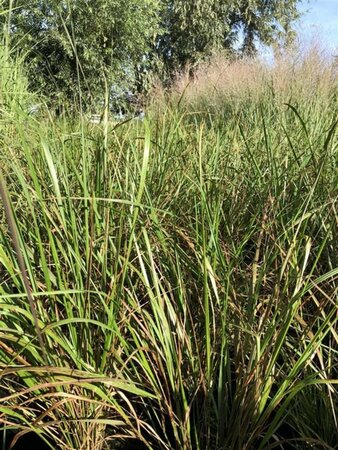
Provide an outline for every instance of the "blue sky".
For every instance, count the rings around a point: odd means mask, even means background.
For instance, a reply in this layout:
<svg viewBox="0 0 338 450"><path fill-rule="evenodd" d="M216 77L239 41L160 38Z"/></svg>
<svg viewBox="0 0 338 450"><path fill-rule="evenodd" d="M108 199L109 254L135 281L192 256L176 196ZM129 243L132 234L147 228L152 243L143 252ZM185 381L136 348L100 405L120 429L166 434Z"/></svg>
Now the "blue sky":
<svg viewBox="0 0 338 450"><path fill-rule="evenodd" d="M308 40L317 36L319 36L320 40L334 51L338 49L338 0L304 0L299 9L305 13L295 28L303 39Z"/></svg>

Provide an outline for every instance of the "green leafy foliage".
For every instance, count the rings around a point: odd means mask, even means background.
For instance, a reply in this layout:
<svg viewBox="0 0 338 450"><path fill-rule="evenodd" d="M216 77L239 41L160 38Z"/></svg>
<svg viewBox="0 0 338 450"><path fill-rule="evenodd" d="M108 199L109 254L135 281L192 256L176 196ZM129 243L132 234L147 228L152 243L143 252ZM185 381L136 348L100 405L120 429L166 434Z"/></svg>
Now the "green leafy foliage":
<svg viewBox="0 0 338 450"><path fill-rule="evenodd" d="M223 49L233 52L240 36L243 40L241 51L245 53L255 53L257 43L271 44L283 38L289 41L292 37L291 23L299 17L297 9L297 0L280 1L276 0L263 1L259 0L239 0L235 1L223 0L165 0L161 16L163 32L159 39L158 47L159 57L163 59L166 68L170 75L179 70L188 63L193 65L214 52Z"/></svg>
<svg viewBox="0 0 338 450"><path fill-rule="evenodd" d="M34 0L14 10L9 16L12 46L20 46L21 51L27 54L31 84L32 88L43 92L48 95L58 95L79 100L80 92L83 101L89 98L103 100L105 90L113 85L123 90L135 86L137 73L142 64L144 55L149 49L158 28L158 0L133 0L126 2L119 0L92 0L62 1L56 0L48 1Z"/></svg>

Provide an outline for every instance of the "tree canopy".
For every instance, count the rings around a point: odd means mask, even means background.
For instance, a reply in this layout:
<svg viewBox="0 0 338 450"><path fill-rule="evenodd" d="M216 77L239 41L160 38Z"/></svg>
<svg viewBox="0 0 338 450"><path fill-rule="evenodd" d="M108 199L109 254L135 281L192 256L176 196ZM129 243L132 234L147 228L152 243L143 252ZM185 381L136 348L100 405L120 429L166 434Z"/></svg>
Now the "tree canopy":
<svg viewBox="0 0 338 450"><path fill-rule="evenodd" d="M89 95L94 98L97 93L102 91L105 84L132 85L133 71L141 65L145 55L151 48L158 26L158 0L153 0L32 0L25 6L13 10L10 19L12 45L19 45L28 55L30 79L34 88L42 89L45 93L62 94L71 98L81 87L81 94L85 97Z"/></svg>
<svg viewBox="0 0 338 450"><path fill-rule="evenodd" d="M96 98L106 85L126 90L142 90L147 72L157 73L168 80L188 64L192 66L218 50L225 49L233 53L254 53L258 42L269 45L292 37L292 22L299 17L297 6L300 0L103 0L32 0L25 6L14 0L3 0L3 9L13 7L11 14L7 15L12 45L23 48L29 63L29 74L32 87L54 96L60 93L67 97L73 97L80 89L82 96ZM238 49L238 37L242 38L243 45ZM7 16L1 14L2 21Z"/></svg>
<svg viewBox="0 0 338 450"><path fill-rule="evenodd" d="M161 16L162 33L158 38L158 52L169 72L177 71L188 63L192 64L220 49L226 49L233 53L241 37L244 43L239 50L241 53L254 54L258 43L270 45L282 40L289 41L293 35L291 27L292 22L300 16L297 7L297 0L207 0L165 0L165 6L162 11Z"/></svg>

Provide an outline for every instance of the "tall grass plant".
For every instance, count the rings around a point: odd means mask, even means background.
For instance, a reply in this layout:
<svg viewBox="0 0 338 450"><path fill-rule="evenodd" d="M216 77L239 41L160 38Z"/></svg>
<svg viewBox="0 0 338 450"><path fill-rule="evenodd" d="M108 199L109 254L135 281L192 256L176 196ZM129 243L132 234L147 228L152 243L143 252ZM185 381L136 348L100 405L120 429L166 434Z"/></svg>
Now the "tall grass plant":
<svg viewBox="0 0 338 450"><path fill-rule="evenodd" d="M335 448L337 440L337 298L338 264L336 252L337 231L337 110L335 85L324 69L311 87L286 93L283 107L272 90L271 79L261 75L270 70L261 66L254 74L244 71L240 87L226 81L217 92L209 82L202 96L195 89L200 78L159 106L154 101L145 122L91 124L81 113L56 118L51 114L20 118L21 98L26 98L25 81L13 81L12 92L2 81L0 98L18 93L6 105L7 122L1 124L0 147L2 204L0 211L0 420L6 435L14 428L23 434L33 430L47 440L51 438L62 450L122 449L128 441L149 449L204 450L290 448ZM302 70L294 75L300 86L305 83ZM20 60L15 60L16 70L20 73ZM277 76L274 85L285 82Z"/></svg>

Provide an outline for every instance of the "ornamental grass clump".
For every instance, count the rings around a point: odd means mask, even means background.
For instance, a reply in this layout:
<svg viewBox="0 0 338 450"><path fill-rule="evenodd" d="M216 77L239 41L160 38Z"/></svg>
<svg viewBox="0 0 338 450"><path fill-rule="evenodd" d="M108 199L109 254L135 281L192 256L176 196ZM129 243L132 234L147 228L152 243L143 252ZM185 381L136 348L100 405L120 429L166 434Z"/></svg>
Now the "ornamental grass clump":
<svg viewBox="0 0 338 450"><path fill-rule="evenodd" d="M264 105L265 110L273 105L282 109L285 103L290 103L294 106L312 108L325 107L329 106L332 97L337 91L337 72L333 57L319 43L276 53L272 61L268 63L261 58L247 57L232 59L226 54L218 54L197 66L192 75L189 67L178 75L172 86L168 97L175 103L183 104L191 111L227 118L232 115L260 104ZM163 102L163 93L161 93L160 85L156 85L155 91L155 103ZM316 97L322 98L319 105Z"/></svg>
<svg viewBox="0 0 338 450"><path fill-rule="evenodd" d="M0 423L5 437L18 431L17 439L31 430L62 450L122 449L134 444L136 448L190 450L294 448L334 448L337 441L337 320L338 264L336 252L338 195L336 101L333 83L325 96L318 83L318 96L294 95L282 108L272 95L259 102L252 96L241 99L226 119L218 106L211 114L201 114L182 98L179 106L172 97L160 112L149 109L146 122L90 124L80 112L58 118L46 114L38 121L34 116L8 122L0 133L1 186L0 243ZM262 83L265 93L272 85Z"/></svg>

